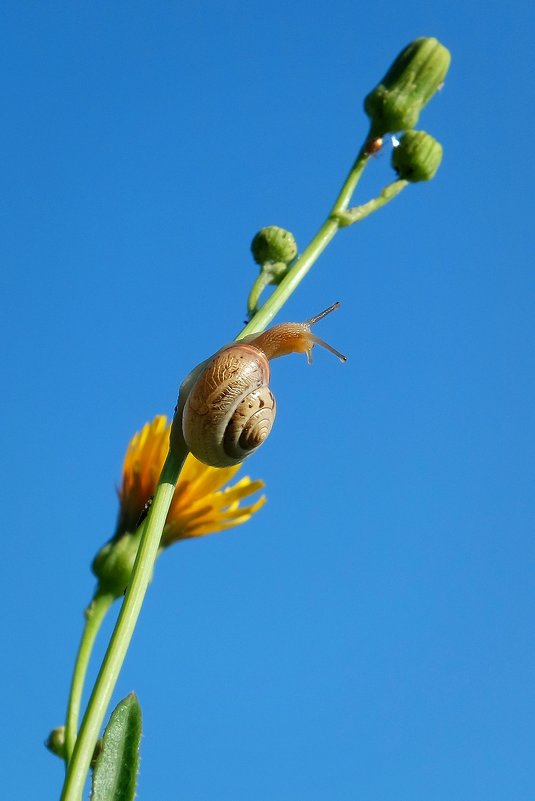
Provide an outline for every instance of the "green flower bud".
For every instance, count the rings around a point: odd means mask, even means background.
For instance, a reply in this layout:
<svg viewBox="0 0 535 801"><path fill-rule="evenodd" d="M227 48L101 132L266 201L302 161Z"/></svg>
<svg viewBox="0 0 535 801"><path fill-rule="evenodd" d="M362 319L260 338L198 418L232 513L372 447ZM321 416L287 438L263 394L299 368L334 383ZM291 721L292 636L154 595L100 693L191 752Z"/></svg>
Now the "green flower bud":
<svg viewBox="0 0 535 801"><path fill-rule="evenodd" d="M65 726L61 726L52 730L45 742L45 746L50 752L64 760L66 759L65 742ZM90 765L94 769L96 761L102 750L102 738L99 738L96 743Z"/></svg>
<svg viewBox="0 0 535 801"><path fill-rule="evenodd" d="M65 726L60 726L51 731L45 743L45 747L52 753L62 759L65 759Z"/></svg>
<svg viewBox="0 0 535 801"><path fill-rule="evenodd" d="M289 264L296 256L298 251L296 242L292 233L282 228L275 226L269 226L260 230L255 236L251 245L251 249L255 262L261 266L267 263L281 263L285 265Z"/></svg>
<svg viewBox="0 0 535 801"><path fill-rule="evenodd" d="M401 52L377 87L365 97L364 108L371 121L372 136L381 136L386 133L412 129L417 124L420 112L443 83L448 70L451 58L449 51L437 39L421 37L415 40Z"/></svg>
<svg viewBox="0 0 535 801"><path fill-rule="evenodd" d="M92 570L98 580L100 591L110 593L116 598L122 597L129 583L140 540L141 531L139 527L136 533L125 532L117 539L113 539L106 543L97 554L92 564Z"/></svg>
<svg viewBox="0 0 535 801"><path fill-rule="evenodd" d="M433 178L439 167L442 159L443 149L440 143L432 136L426 132L413 130L405 133L400 139L398 146L393 149L391 162L399 177L410 182L416 182L429 180Z"/></svg>

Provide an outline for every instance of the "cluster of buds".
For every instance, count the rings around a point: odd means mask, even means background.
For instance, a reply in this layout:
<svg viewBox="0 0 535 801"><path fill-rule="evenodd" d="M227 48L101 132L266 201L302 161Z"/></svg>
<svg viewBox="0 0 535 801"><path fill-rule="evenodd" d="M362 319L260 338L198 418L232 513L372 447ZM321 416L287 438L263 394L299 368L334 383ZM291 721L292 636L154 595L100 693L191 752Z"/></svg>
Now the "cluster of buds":
<svg viewBox="0 0 535 801"><path fill-rule="evenodd" d="M436 173L442 157L442 147L433 137L422 131L413 130L418 121L420 112L444 83L451 59L449 51L435 38L417 38L400 53L382 80L365 98L364 108L371 122L370 138L378 139L388 133L405 132L393 152L392 165L400 177L411 182L429 180Z"/></svg>

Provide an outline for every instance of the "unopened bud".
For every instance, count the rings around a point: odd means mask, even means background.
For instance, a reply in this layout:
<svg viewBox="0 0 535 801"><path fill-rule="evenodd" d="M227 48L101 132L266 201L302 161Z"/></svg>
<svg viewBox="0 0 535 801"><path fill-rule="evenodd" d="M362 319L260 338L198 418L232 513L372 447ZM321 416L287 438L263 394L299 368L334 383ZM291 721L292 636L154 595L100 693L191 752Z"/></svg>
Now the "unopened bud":
<svg viewBox="0 0 535 801"><path fill-rule="evenodd" d="M139 546L141 530L139 527L136 533L124 532L118 539L113 539L106 543L97 554L92 563L92 570L99 582L99 588L101 592L109 592L116 598L121 597L128 586Z"/></svg>
<svg viewBox="0 0 535 801"><path fill-rule="evenodd" d="M431 135L423 131L417 131L411 130L400 137L399 144L392 151L392 166L398 174L399 178L412 182L426 181L432 179L438 170L442 159L443 149L440 143Z"/></svg>
<svg viewBox="0 0 535 801"><path fill-rule="evenodd" d="M65 758L65 726L60 726L51 731L45 743L45 747L55 755L63 759Z"/></svg>
<svg viewBox="0 0 535 801"><path fill-rule="evenodd" d="M371 121L372 136L381 136L386 133L412 129L417 124L420 112L443 83L451 60L450 52L437 39L421 37L415 40L401 52L377 87L365 97L364 108Z"/></svg>
<svg viewBox="0 0 535 801"><path fill-rule="evenodd" d="M289 264L296 256L298 251L296 242L292 233L282 228L275 226L269 226L260 230L255 236L251 245L251 249L255 262L261 266L267 263L281 263L285 265Z"/></svg>

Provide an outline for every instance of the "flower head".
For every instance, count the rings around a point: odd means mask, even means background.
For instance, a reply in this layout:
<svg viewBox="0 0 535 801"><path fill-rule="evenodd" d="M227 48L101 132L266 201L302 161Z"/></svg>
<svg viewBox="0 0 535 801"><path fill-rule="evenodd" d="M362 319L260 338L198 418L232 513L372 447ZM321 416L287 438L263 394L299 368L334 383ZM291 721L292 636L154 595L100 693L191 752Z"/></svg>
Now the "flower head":
<svg viewBox="0 0 535 801"><path fill-rule="evenodd" d="M190 454L187 458L179 478L162 536L161 547L166 547L177 540L200 536L233 527L247 521L265 502L265 495L249 505L240 505L241 501L264 487L263 481L244 477L232 486L226 486L242 465L225 468L215 468L204 465ZM122 481L119 491L120 511L116 537L127 531L132 532L137 528L145 507L154 493L169 446L169 426L165 416L158 416L134 435L129 445L124 459Z"/></svg>
<svg viewBox="0 0 535 801"><path fill-rule="evenodd" d="M161 471L169 449L169 426L165 416L157 416L132 438L124 458L122 482L119 491L120 509L117 527L114 536L97 552L91 568L97 578L99 591L110 593L116 598L122 595L130 579L142 533L141 522L155 491ZM241 506L239 502L263 488L263 482L245 477L232 486L225 487L242 465L220 469L207 466L201 463L190 454L186 459L177 484L160 542L160 552L177 540L200 536L233 527L247 521L265 502L264 495L250 505Z"/></svg>

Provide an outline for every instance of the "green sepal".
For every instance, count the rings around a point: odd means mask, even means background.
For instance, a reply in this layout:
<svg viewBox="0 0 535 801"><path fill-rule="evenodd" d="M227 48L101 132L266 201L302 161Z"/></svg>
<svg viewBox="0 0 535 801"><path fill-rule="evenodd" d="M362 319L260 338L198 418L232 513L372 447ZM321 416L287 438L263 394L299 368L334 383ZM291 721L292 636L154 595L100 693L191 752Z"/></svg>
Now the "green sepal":
<svg viewBox="0 0 535 801"><path fill-rule="evenodd" d="M91 568L99 583L99 591L103 593L110 593L116 598L122 597L129 583L133 567L139 546L143 526L139 526L135 533L125 532L117 539L112 539L103 546L94 559Z"/></svg>
<svg viewBox="0 0 535 801"><path fill-rule="evenodd" d="M142 728L141 709L135 694L131 693L117 705L105 730L102 743L102 750L96 761L93 774L91 801L132 801L135 797L137 778L139 767L139 750Z"/></svg>
<svg viewBox="0 0 535 801"><path fill-rule="evenodd" d="M371 137L379 137L386 133L412 129L417 124L420 112L444 82L451 59L449 51L434 37L422 37L413 41L400 53L382 80L365 98L364 108L371 121Z"/></svg>
<svg viewBox="0 0 535 801"><path fill-rule="evenodd" d="M432 136L425 131L407 131L400 139L398 146L393 149L391 162L399 177L412 183L432 179L436 173L442 160L443 149L440 143Z"/></svg>

